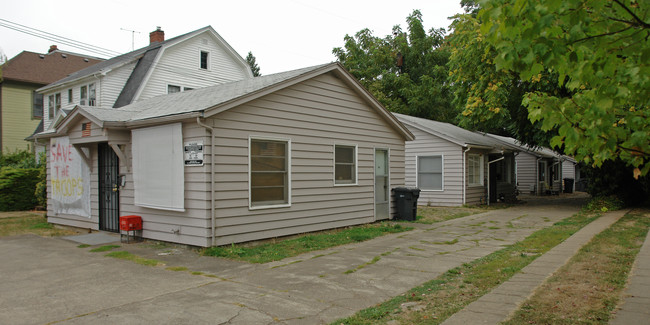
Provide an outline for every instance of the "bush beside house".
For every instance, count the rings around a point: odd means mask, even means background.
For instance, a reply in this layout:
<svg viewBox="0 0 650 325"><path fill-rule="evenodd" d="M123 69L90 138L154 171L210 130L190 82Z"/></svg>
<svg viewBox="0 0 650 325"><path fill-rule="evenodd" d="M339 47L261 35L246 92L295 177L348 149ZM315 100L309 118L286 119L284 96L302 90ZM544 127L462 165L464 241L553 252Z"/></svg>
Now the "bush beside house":
<svg viewBox="0 0 650 325"><path fill-rule="evenodd" d="M8 211L29 210L34 208L35 206L44 204L43 195L36 195L37 184L45 185L45 166L36 162L34 154L26 151L16 151L18 152L0 155L0 211Z"/></svg>

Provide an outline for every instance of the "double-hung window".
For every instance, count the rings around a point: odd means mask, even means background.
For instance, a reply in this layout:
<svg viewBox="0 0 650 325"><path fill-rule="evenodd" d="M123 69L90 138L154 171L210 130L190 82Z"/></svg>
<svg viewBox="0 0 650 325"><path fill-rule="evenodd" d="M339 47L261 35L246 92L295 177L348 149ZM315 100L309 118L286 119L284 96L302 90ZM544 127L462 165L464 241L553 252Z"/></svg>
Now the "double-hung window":
<svg viewBox="0 0 650 325"><path fill-rule="evenodd" d="M428 190L439 191L443 190L443 157L439 155L435 156L418 156L417 167L417 186L422 190Z"/></svg>
<svg viewBox="0 0 650 325"><path fill-rule="evenodd" d="M476 154L469 154L467 159L468 171L468 182L470 186L476 186L483 185L483 156Z"/></svg>
<svg viewBox="0 0 650 325"><path fill-rule="evenodd" d="M335 169L334 174L335 184L356 184L357 180L357 168L356 147L354 146L335 145Z"/></svg>
<svg viewBox="0 0 650 325"><path fill-rule="evenodd" d="M249 174L250 208L290 206L290 140L262 139L251 138L249 148Z"/></svg>
<svg viewBox="0 0 650 325"><path fill-rule="evenodd" d="M86 105L88 97L88 87L86 86L81 86L80 89L80 105Z"/></svg>
<svg viewBox="0 0 650 325"><path fill-rule="evenodd" d="M54 117L55 103L55 99L54 95L49 95L48 98L48 113L49 119L53 119Z"/></svg>
<svg viewBox="0 0 650 325"><path fill-rule="evenodd" d="M92 83L88 85L88 106L96 106L96 90L95 85L96 84Z"/></svg>
<svg viewBox="0 0 650 325"><path fill-rule="evenodd" d="M35 119L41 119L43 116L43 95L38 93L35 90L33 93L33 101L32 118Z"/></svg>
<svg viewBox="0 0 650 325"><path fill-rule="evenodd" d="M200 51L200 68L203 69L208 70L209 68L209 52L205 51Z"/></svg>

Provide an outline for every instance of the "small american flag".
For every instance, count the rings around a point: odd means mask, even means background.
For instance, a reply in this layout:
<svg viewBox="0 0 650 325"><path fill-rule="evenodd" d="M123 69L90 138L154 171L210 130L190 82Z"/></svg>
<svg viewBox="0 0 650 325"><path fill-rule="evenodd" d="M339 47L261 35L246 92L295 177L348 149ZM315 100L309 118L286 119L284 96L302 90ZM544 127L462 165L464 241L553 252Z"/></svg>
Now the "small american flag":
<svg viewBox="0 0 650 325"><path fill-rule="evenodd" d="M87 122L89 123L83 123L82 126L82 137L87 137L91 135L91 122Z"/></svg>

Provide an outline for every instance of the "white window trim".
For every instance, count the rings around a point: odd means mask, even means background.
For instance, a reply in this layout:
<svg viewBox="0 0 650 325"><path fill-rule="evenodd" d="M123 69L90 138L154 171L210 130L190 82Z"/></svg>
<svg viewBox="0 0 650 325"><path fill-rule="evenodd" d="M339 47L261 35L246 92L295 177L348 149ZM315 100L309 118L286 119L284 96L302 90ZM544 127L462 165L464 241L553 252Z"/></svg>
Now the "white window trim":
<svg viewBox="0 0 650 325"><path fill-rule="evenodd" d="M249 210L257 210L279 208L291 207L291 199L292 197L291 192L292 188L291 173L291 139L289 138L258 136L249 136L247 149L248 153L248 200ZM251 143L253 140L270 141L279 141L288 143L287 144L287 203L282 204L262 205L253 206L252 200L251 177L252 179L251 160Z"/></svg>
<svg viewBox="0 0 650 325"><path fill-rule="evenodd" d="M468 187L480 187L484 186L484 168L485 170L484 161L484 155L480 154L470 153L468 153L467 165L467 169L466 171L467 173ZM478 156L479 158L479 168L480 172L479 179L479 183L470 183L469 170L470 170L469 157L471 157L472 156Z"/></svg>
<svg viewBox="0 0 650 325"><path fill-rule="evenodd" d="M445 163L444 155L442 154L430 154L425 155L417 155L416 158L416 172L415 177L416 187L421 189L420 190L424 192L444 192L445 188L445 167L444 163ZM440 190L424 189L420 188L419 183L419 168L420 170L419 162L419 158L421 157L441 157L441 179L442 185Z"/></svg>
<svg viewBox="0 0 650 325"><path fill-rule="evenodd" d="M204 49L199 49L198 58L199 58L198 63L198 69L204 71L211 71L211 67L212 53L210 50ZM202 68L201 65L201 56L202 52L204 52L208 54L207 61L207 68Z"/></svg>
<svg viewBox="0 0 650 325"><path fill-rule="evenodd" d="M332 146L333 154L333 166L332 164L333 170L332 175L333 185L336 187L354 186L358 186L358 144L347 144L337 143ZM354 166L355 182L351 183L346 183L336 184L336 146L349 147L354 147Z"/></svg>

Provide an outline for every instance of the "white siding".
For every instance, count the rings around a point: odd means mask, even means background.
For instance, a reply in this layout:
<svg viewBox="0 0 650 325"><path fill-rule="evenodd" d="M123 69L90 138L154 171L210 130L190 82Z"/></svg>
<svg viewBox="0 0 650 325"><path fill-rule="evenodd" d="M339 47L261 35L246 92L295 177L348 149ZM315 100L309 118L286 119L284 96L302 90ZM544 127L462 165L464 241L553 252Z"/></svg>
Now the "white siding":
<svg viewBox="0 0 650 325"><path fill-rule="evenodd" d="M445 206L459 206L463 204L462 199L462 183L463 179L462 170L462 157L463 147L425 132L413 127L408 128L415 136L416 140L406 142L406 185L410 187L417 187L417 156L424 156L441 155L444 157L443 162L443 191L431 191L425 190L421 191L418 201L418 205Z"/></svg>
<svg viewBox="0 0 650 325"><path fill-rule="evenodd" d="M517 167L516 169L517 173L517 184L518 190L522 193L531 193L531 188L536 189L535 183L537 176L537 157L528 153L524 152L520 152L515 158L516 163Z"/></svg>
<svg viewBox="0 0 650 325"><path fill-rule="evenodd" d="M132 63L128 64L110 71L98 81L98 90L97 99L98 101L97 106L105 108L112 108L136 65L136 61Z"/></svg>
<svg viewBox="0 0 650 325"><path fill-rule="evenodd" d="M388 148L390 152L390 187L404 186L404 140L345 84L331 75L323 75L220 114L209 121L216 129L216 207L218 244L220 245L365 223L374 221L374 148ZM292 205L286 208L250 210L248 206L248 136L287 138L291 140ZM358 145L358 186L334 186L333 172L334 144L342 143Z"/></svg>
<svg viewBox="0 0 650 325"><path fill-rule="evenodd" d="M161 56L140 95L137 100L143 100L167 93L167 86L171 84L183 87L199 88L247 78L246 68L233 59L215 40L209 33L205 33L165 49ZM201 50L209 52L209 69L200 69L200 54Z"/></svg>

